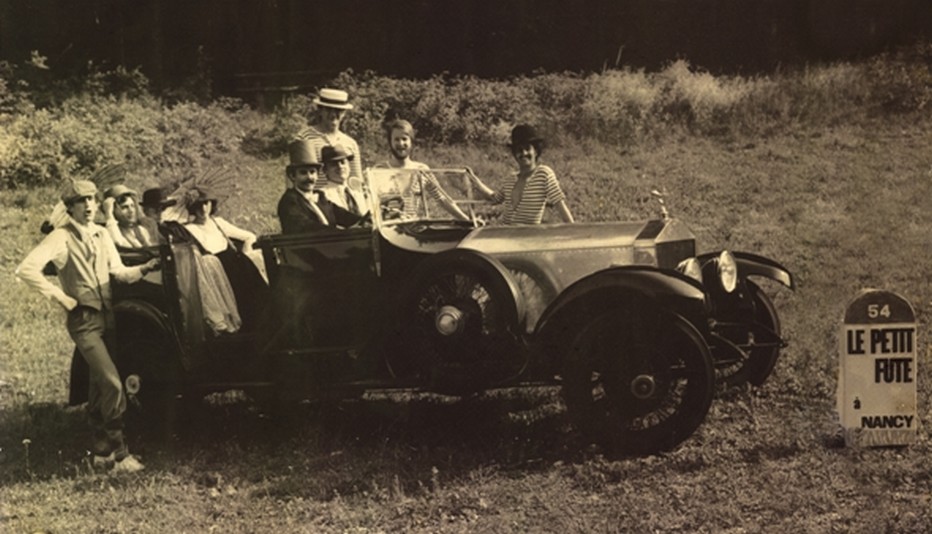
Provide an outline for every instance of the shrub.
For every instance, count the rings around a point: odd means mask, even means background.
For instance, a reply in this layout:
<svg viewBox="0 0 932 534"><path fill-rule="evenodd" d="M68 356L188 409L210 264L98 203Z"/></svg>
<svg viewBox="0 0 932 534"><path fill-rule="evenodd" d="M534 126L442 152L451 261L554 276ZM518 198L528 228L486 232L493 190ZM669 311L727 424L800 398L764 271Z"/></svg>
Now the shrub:
<svg viewBox="0 0 932 534"><path fill-rule="evenodd" d="M7 130L10 140L0 161L0 180L6 188L53 184L66 177L88 175L102 166L115 163L127 163L136 168L153 169L173 175L199 172L206 162L220 160L238 151L244 136L240 123L248 116L248 108L231 109L226 101L204 107L187 102L166 108L152 97L129 99L105 98L86 95L69 99L57 108L36 110L32 113L16 117Z"/></svg>
<svg viewBox="0 0 932 534"><path fill-rule="evenodd" d="M404 117L414 124L422 144L502 145L512 127L519 122L533 123L555 144L595 139L622 145L662 139L674 132L713 137L766 134L775 130L829 125L869 118L877 114L925 112L932 97L932 43L922 43L857 64L841 63L753 77L717 76L692 68L686 60L675 61L658 73L620 69L584 76L572 73L539 73L499 81L442 74L423 80L401 79L347 70L325 84L348 90L355 106L342 127L361 144L365 153L384 152L383 124L387 118ZM258 113L236 99L221 98L207 103L187 100L171 104L150 94L148 82L138 70L104 70L90 63L84 75L55 80L44 59L38 52L20 65L0 64L0 188L54 183L64 177L85 175L102 165L123 161L171 175L197 173L203 166L244 152L252 156L279 158L313 109L311 95L292 96L271 113Z"/></svg>
<svg viewBox="0 0 932 534"><path fill-rule="evenodd" d="M647 76L643 71L633 72L625 69L624 71L609 71L603 74L590 76L585 100L581 106L581 119L587 131L595 133L603 139L618 143L630 142L640 137L647 126L651 111L654 107L660 95L660 90Z"/></svg>

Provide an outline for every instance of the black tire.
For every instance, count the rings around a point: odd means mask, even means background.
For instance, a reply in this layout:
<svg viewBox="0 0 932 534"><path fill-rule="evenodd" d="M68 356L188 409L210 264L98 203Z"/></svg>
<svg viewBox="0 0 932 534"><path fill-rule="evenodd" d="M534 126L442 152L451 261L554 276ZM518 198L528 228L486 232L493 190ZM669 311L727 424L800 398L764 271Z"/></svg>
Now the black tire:
<svg viewBox="0 0 932 534"><path fill-rule="evenodd" d="M750 351L748 381L755 386L761 386L770 375L774 368L781 351L781 347L759 347ZM781 326L776 309L771 300L761 288L749 281L748 286L753 298L755 310L755 321L773 331L777 336L781 336Z"/></svg>
<svg viewBox="0 0 932 534"><path fill-rule="evenodd" d="M496 261L472 251L452 251L425 261L412 276L401 301L394 341L387 354L388 367L396 378L415 379L437 392L464 395L496 385L519 374L526 364L525 353L518 348L516 341L523 322L523 309L517 289L506 270ZM445 308L461 313L455 333L442 334L437 321Z"/></svg>
<svg viewBox="0 0 932 534"><path fill-rule="evenodd" d="M592 318L577 335L568 358L564 360L563 391L569 414L576 427L591 441L614 453L643 455L669 450L691 436L705 418L714 395L714 375L709 348L695 327L678 315L657 310L637 309L633 310L611 310Z"/></svg>
<svg viewBox="0 0 932 534"><path fill-rule="evenodd" d="M125 336L121 338L118 365L127 401L127 424L130 429L141 434L164 437L170 435L177 426L180 417L184 412L181 402L183 393L182 370L178 352L174 345L167 340L165 334L149 329L137 329L132 336Z"/></svg>
<svg viewBox="0 0 932 534"><path fill-rule="evenodd" d="M763 346L748 350L748 358L716 369L717 381L726 388L739 387L747 383L759 386L763 384L772 372L780 353L780 347ZM770 299L762 289L752 282L746 281L747 290L753 306L752 321L762 327L773 331L778 337L781 333L781 327L776 309Z"/></svg>

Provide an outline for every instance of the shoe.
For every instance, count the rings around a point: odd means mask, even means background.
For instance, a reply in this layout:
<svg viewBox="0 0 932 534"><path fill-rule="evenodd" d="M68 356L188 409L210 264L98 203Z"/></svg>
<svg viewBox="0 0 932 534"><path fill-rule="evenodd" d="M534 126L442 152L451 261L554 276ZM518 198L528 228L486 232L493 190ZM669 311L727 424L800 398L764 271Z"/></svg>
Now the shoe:
<svg viewBox="0 0 932 534"><path fill-rule="evenodd" d="M128 455L121 460L116 462L115 462L111 470L114 473L134 473L142 470L146 467L137 459L133 455Z"/></svg>
<svg viewBox="0 0 932 534"><path fill-rule="evenodd" d="M92 464L95 469L103 469L110 468L114 465L115 461L115 453L110 451L109 455L94 454L93 457Z"/></svg>

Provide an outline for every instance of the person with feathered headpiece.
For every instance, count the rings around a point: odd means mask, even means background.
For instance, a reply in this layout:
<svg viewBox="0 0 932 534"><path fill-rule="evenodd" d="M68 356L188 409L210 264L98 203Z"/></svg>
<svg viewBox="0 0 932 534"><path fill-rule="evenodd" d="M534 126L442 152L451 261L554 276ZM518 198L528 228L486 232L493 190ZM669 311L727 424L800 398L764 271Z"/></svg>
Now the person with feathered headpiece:
<svg viewBox="0 0 932 534"><path fill-rule="evenodd" d="M218 291L219 302L215 302L210 294L202 291L202 301L209 325L217 332L230 332L228 326L236 324L236 314L241 320L243 330L253 329L258 323L268 290L268 286L261 266L261 256L252 248L257 238L255 234L215 215L219 203L217 191L227 191L229 187L223 187L233 175L225 169L213 169L182 185L173 195L188 213L190 220L184 227L198 247L204 276L215 279L213 283L205 278L204 282ZM226 294L226 285L222 277L217 275L214 260L210 257L215 257L221 266L234 297L232 305ZM240 249L234 244L234 240L242 243ZM218 316L217 321L212 320L210 316Z"/></svg>

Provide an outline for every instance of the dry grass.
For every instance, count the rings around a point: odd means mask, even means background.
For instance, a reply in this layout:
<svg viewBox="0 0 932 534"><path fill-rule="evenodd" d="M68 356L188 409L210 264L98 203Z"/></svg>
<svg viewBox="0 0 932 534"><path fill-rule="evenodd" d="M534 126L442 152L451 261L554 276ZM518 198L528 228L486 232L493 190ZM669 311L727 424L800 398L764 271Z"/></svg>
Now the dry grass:
<svg viewBox="0 0 932 534"><path fill-rule="evenodd" d="M860 288L870 286L896 291L914 303L920 320L919 417L932 422L932 388L924 373L932 363L926 337L932 294L931 262L932 121L928 116L897 122L879 121L727 141L680 138L624 150L595 142L549 149L545 157L562 179L573 210L581 220L638 219L653 210L641 201L651 186L666 186L672 213L690 223L703 251L725 247L759 253L783 261L798 277L798 292L777 292L777 303L790 344L770 381L759 390L730 392L716 402L705 424L675 452L644 458L607 458L574 442L552 391L489 396L453 404L437 399L376 398L334 406L296 405L271 417L261 406L241 399L201 406L189 427L167 442L133 441L149 469L139 475L118 477L90 473L84 464L82 412L63 408L69 346L61 312L12 281L12 269L36 240L48 193L0 192L0 246L5 283L0 284L0 404L0 527L9 532L646 532L922 532L932 523L932 479L928 467L932 444L927 427L911 448L855 450L839 447L833 415L838 332L844 307ZM245 225L268 230L281 181L280 162L264 162L242 187L243 195L226 202L227 215ZM419 158L434 164L467 162L492 181L510 168L506 153L466 147L423 150ZM27 462L23 438L31 439Z"/></svg>

